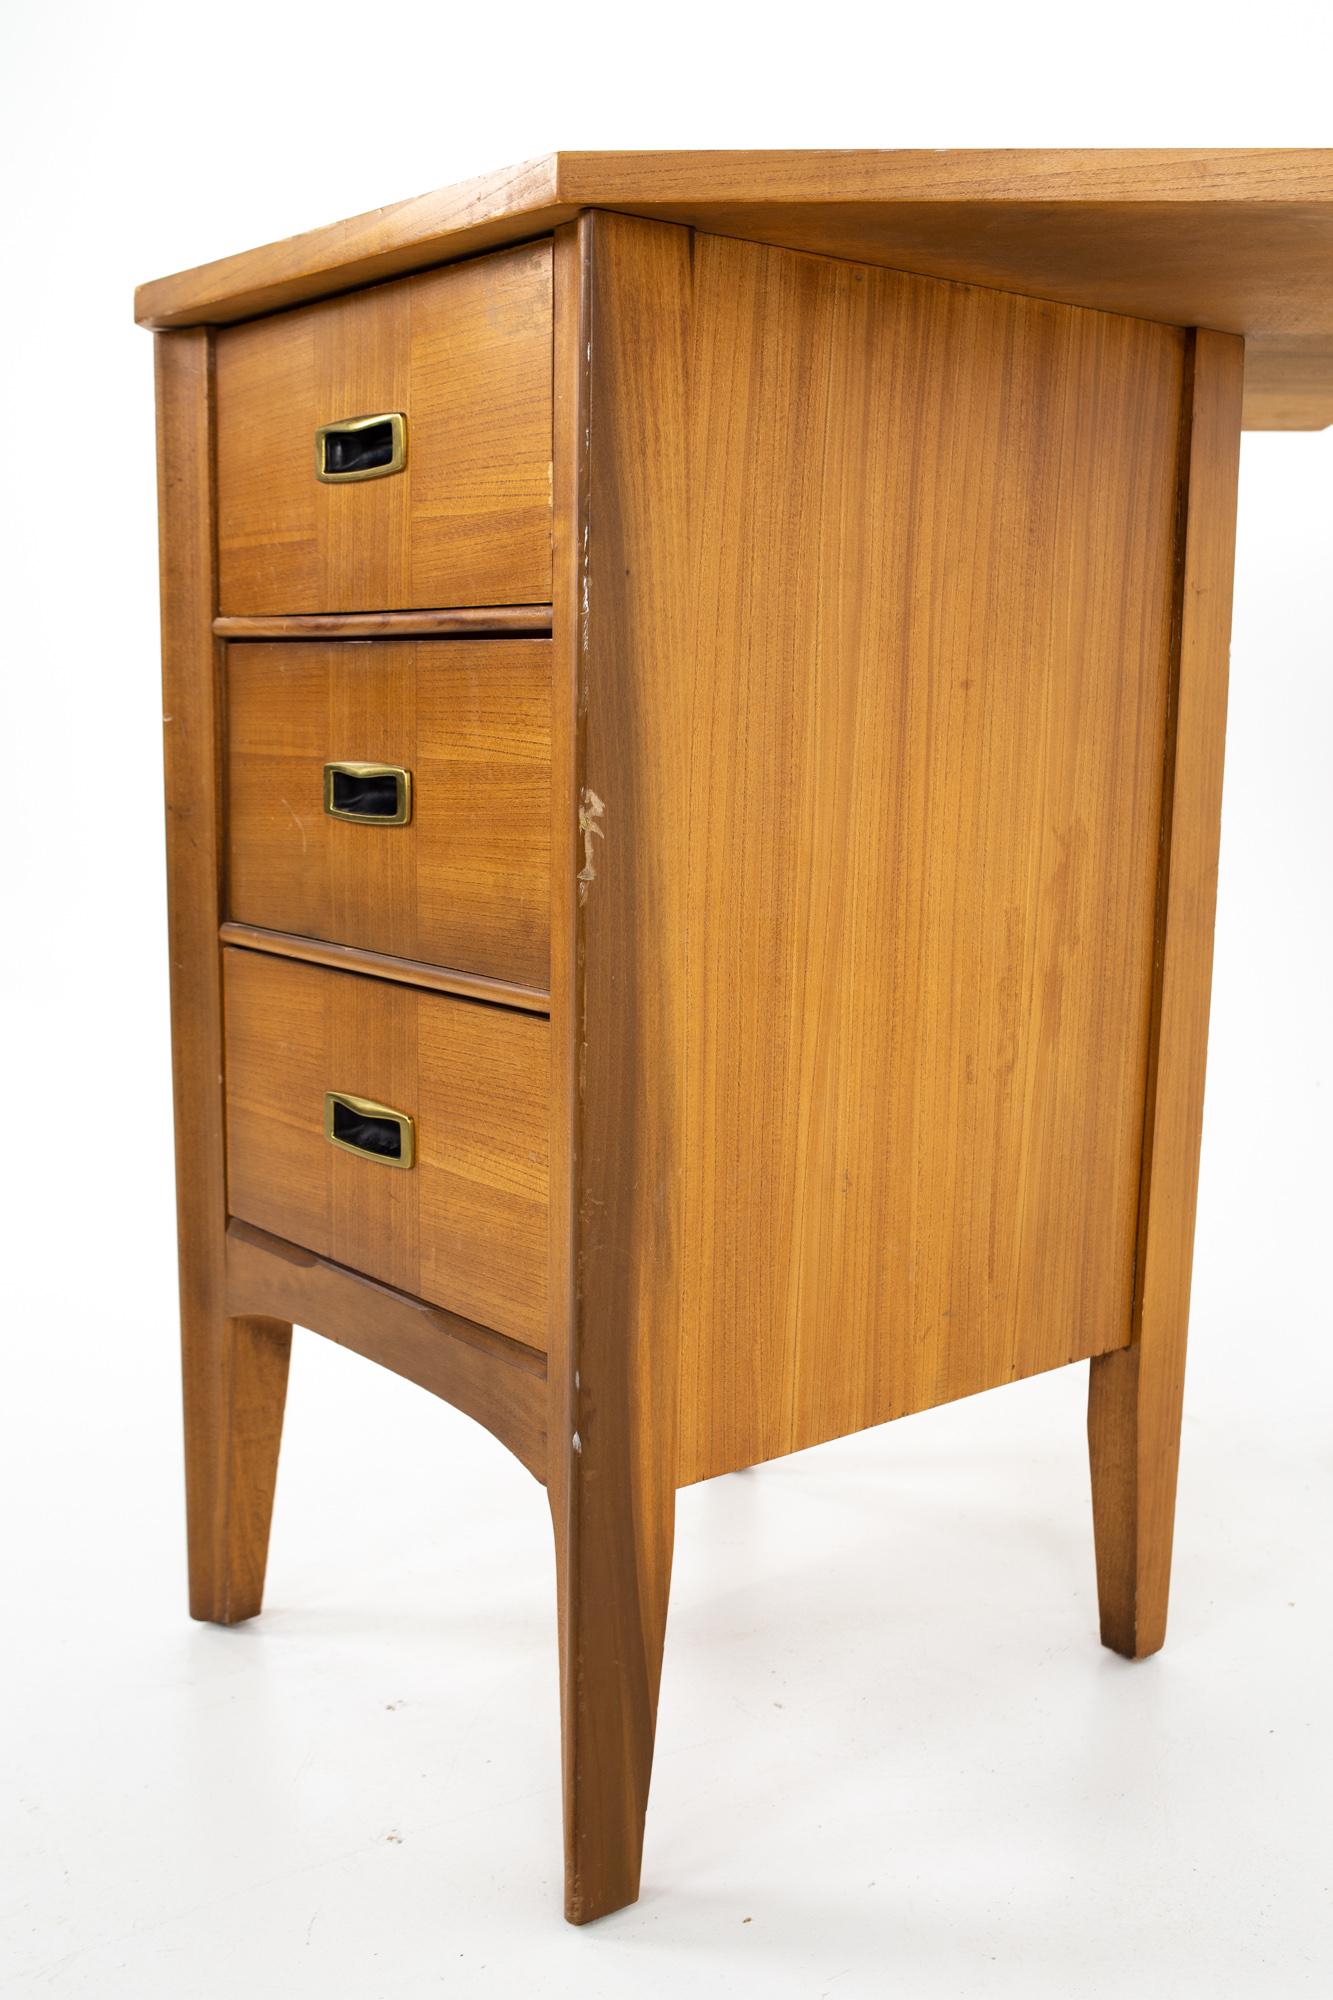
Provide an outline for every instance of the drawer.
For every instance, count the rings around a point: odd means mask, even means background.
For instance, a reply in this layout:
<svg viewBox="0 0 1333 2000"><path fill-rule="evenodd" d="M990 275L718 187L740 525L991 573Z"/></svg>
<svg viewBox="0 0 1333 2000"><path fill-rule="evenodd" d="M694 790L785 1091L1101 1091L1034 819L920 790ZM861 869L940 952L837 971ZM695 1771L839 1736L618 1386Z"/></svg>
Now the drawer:
<svg viewBox="0 0 1333 2000"><path fill-rule="evenodd" d="M255 1226L544 1351L546 1346L549 1026L543 1018L236 948L224 951L228 1198L231 1213ZM325 1136L329 1092L390 1108L411 1119L411 1165L348 1144L385 1142L388 1121L341 1108L334 1124L346 1145Z"/></svg>
<svg viewBox="0 0 1333 2000"><path fill-rule="evenodd" d="M221 330L215 335L219 605L224 616L549 602L551 594L552 255L545 241ZM359 475L328 484L316 475L316 433L324 427L378 414L405 418L405 461L400 471L364 466Z"/></svg>
<svg viewBox="0 0 1333 2000"><path fill-rule="evenodd" d="M227 648L227 908L237 921L395 954L544 989L548 982L550 814L550 641L236 643ZM393 805L392 784L340 775L330 798L324 773L330 762L379 765L405 771L410 789L407 822L335 815Z"/></svg>

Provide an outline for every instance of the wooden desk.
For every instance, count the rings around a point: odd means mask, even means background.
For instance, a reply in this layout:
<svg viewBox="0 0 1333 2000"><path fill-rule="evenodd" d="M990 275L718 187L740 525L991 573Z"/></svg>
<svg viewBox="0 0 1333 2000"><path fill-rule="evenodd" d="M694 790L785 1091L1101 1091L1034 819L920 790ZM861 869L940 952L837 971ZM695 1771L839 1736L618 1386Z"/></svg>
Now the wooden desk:
<svg viewBox="0 0 1333 2000"><path fill-rule="evenodd" d="M637 1895L678 1487L1056 1366L1090 1360L1089 1443L1103 1641L1138 1657L1164 1640L1206 1045L1239 431L1333 421L1333 153L563 154L142 288L137 316L157 330L171 928L191 1611L229 1623L259 1611L293 1321L425 1385L489 1427L548 1488L555 1526L562 1662L568 1917L581 1923Z"/></svg>

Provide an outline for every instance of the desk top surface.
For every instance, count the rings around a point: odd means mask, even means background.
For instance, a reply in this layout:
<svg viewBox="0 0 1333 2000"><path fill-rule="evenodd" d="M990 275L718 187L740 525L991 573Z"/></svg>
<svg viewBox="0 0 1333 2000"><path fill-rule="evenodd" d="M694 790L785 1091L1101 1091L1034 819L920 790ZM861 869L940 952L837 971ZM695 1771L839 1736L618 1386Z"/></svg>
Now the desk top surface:
<svg viewBox="0 0 1333 2000"><path fill-rule="evenodd" d="M1333 422L1333 149L1108 150L560 152L149 283L137 290L136 318L152 328L224 324L544 233L587 208L619 209L737 237L1175 323L1242 333L1247 337L1245 425L1259 429L1320 429Z"/></svg>

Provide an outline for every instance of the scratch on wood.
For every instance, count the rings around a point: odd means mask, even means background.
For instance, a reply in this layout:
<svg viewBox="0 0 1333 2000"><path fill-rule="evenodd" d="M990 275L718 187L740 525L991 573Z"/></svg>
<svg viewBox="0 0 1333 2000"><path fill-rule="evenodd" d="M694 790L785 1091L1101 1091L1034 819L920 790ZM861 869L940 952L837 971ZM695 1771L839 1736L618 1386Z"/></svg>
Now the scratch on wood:
<svg viewBox="0 0 1333 2000"><path fill-rule="evenodd" d="M308 834L303 818L291 807L290 803L284 796L281 801L293 819L300 833L302 842L302 856L305 857L308 851Z"/></svg>
<svg viewBox="0 0 1333 2000"><path fill-rule="evenodd" d="M593 845L594 837L604 837L604 830L595 823L605 812L605 804L594 791L584 787L579 810L579 825L584 847L584 864L577 877L580 903L586 900L588 885L596 879Z"/></svg>
<svg viewBox="0 0 1333 2000"><path fill-rule="evenodd" d="M586 521L584 526L581 571L581 639L583 654L586 660L589 651L590 631L590 550L589 525ZM590 449L590 432L587 441Z"/></svg>

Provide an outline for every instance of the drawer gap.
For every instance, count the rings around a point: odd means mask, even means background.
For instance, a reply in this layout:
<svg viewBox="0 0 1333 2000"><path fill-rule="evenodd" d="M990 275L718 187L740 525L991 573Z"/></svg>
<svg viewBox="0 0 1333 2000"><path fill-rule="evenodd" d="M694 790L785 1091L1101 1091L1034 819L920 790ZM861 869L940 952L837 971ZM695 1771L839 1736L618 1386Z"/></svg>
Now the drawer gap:
<svg viewBox="0 0 1333 2000"><path fill-rule="evenodd" d="M211 622L214 635L229 640L265 640L356 639L386 637L465 637L479 640L491 637L548 637L552 631L552 606L548 604L423 610L376 610L340 613L304 613L245 616L220 614Z"/></svg>
<svg viewBox="0 0 1333 2000"><path fill-rule="evenodd" d="M543 1016L550 1013L550 993L546 991L365 949L229 921L219 926L220 944L387 980Z"/></svg>

